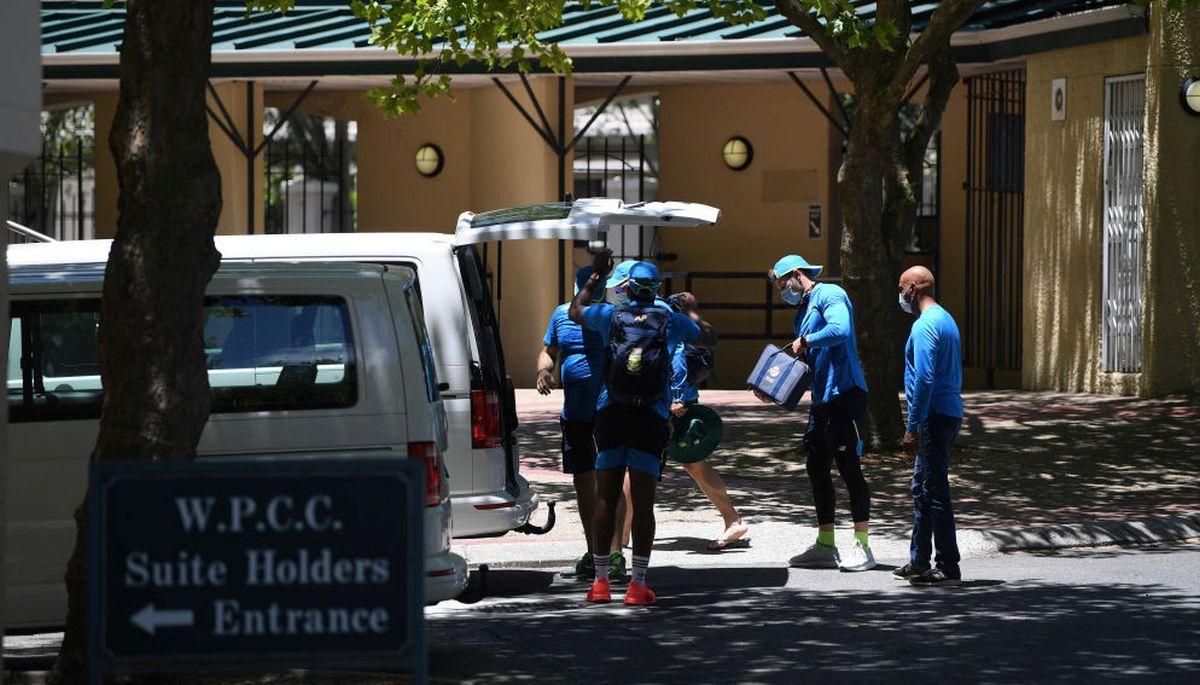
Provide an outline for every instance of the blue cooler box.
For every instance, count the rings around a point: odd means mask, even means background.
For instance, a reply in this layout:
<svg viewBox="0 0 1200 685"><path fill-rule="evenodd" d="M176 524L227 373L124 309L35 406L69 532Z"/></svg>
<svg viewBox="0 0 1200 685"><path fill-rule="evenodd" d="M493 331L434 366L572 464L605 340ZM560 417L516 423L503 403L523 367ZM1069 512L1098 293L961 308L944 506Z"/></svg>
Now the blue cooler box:
<svg viewBox="0 0 1200 685"><path fill-rule="evenodd" d="M797 407L811 383L810 368L805 362L792 356L786 351L774 345L767 345L747 379L747 386L751 389L755 389L770 397L779 405L790 410Z"/></svg>

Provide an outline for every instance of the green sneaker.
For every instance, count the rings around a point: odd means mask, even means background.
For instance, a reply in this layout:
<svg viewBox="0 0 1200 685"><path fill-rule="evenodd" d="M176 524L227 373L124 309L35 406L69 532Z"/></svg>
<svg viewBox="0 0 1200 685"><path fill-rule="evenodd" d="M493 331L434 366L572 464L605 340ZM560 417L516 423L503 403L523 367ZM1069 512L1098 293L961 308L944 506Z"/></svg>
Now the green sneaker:
<svg viewBox="0 0 1200 685"><path fill-rule="evenodd" d="M594 579L595 573L595 566L593 557L591 553L585 553L576 563L573 569L563 572L562 576L590 581Z"/></svg>
<svg viewBox="0 0 1200 685"><path fill-rule="evenodd" d="M610 582L627 582L629 578L625 557L621 551L614 551L610 553L611 565L608 575Z"/></svg>

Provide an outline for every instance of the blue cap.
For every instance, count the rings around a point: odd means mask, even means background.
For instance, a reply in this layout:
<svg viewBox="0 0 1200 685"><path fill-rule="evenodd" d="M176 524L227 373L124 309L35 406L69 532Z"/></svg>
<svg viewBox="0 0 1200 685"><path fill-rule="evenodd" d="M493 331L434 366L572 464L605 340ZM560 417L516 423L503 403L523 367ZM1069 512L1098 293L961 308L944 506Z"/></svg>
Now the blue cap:
<svg viewBox="0 0 1200 685"><path fill-rule="evenodd" d="M594 268L589 265L578 268L575 277L575 291L576 295L578 292L586 283L594 272Z"/></svg>
<svg viewBox="0 0 1200 685"><path fill-rule="evenodd" d="M610 274L606 284L606 288L615 288L623 282L629 279L630 268L636 263L632 261L623 261L617 265Z"/></svg>
<svg viewBox="0 0 1200 685"><path fill-rule="evenodd" d="M628 277L632 280L651 280L656 281L660 280L660 273L657 267L653 263L645 261L638 261L633 263L629 270Z"/></svg>
<svg viewBox="0 0 1200 685"><path fill-rule="evenodd" d="M822 266L809 264L804 258L798 255L787 255L779 260L774 266L771 272L772 280L781 278L794 271L798 270L803 271L808 278L813 279L818 277L823 268Z"/></svg>

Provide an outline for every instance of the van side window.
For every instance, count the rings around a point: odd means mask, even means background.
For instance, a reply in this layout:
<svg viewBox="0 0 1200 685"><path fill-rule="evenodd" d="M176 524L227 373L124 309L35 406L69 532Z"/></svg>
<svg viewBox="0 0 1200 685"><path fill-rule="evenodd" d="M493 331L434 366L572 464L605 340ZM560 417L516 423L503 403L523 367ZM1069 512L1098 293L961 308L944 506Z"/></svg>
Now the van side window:
<svg viewBox="0 0 1200 685"><path fill-rule="evenodd" d="M353 342L348 310L342 298L330 296L224 296L206 298L204 339L213 413L350 407L357 401L357 382ZM100 416L101 396L100 366L98 349L99 299L80 300L12 301L7 387L11 422L94 419Z"/></svg>
<svg viewBox="0 0 1200 685"><path fill-rule="evenodd" d="M97 339L101 303L94 299L65 299L45 302L15 301L11 302L9 354L7 378L8 403L11 422L99 418L101 397L100 366Z"/></svg>
<svg viewBox="0 0 1200 685"><path fill-rule="evenodd" d="M405 289L405 296L414 330L415 337L420 348L425 384L428 398L430 402L436 402L440 396L437 375L432 349L425 324L422 301L415 287Z"/></svg>
<svg viewBox="0 0 1200 685"><path fill-rule="evenodd" d="M328 296L222 296L206 298L204 338L213 413L350 407L354 405L357 392L353 345L347 308L342 298Z"/></svg>

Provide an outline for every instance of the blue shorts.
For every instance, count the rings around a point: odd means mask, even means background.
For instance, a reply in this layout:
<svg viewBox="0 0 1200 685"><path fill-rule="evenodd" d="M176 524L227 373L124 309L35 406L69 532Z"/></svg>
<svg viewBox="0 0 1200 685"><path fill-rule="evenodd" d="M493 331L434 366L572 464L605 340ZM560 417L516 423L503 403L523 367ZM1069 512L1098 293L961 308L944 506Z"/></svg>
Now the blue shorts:
<svg viewBox="0 0 1200 685"><path fill-rule="evenodd" d="M655 478L661 477L663 466L663 458L629 447L619 447L600 451L596 457L595 466L596 470L612 470L626 467L649 475Z"/></svg>

